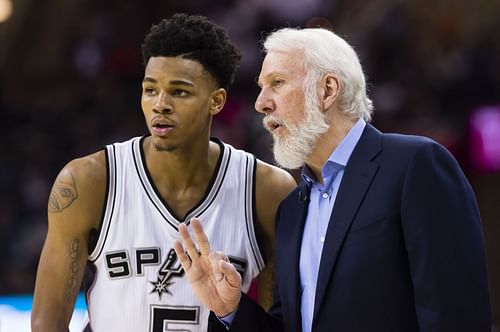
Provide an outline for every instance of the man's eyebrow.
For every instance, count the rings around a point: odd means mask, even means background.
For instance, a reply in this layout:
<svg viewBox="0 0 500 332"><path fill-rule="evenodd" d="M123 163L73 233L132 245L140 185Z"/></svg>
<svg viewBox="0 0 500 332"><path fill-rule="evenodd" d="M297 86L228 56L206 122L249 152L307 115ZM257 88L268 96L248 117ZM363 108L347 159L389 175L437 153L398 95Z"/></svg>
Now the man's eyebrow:
<svg viewBox="0 0 500 332"><path fill-rule="evenodd" d="M259 82L260 75L259 77L255 77L255 81L257 85L261 88L262 88L263 83L261 82L269 82L278 77L283 77L287 74L286 73L278 71L274 71L276 72L271 72L266 75L263 78L262 76L262 81L260 81Z"/></svg>
<svg viewBox="0 0 500 332"><path fill-rule="evenodd" d="M259 81L259 77L257 76L254 77L254 82L260 87L262 87L262 85Z"/></svg>

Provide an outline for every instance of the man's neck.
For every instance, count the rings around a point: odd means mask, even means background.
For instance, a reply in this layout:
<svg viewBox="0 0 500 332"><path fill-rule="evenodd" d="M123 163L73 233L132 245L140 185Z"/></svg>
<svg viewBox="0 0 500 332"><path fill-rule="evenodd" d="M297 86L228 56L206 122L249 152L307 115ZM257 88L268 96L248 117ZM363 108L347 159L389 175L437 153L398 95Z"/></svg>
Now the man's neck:
<svg viewBox="0 0 500 332"><path fill-rule="evenodd" d="M324 185L324 180L322 174L322 169L332 153L346 136L356 123L352 120L344 116L337 118L330 122L331 124L327 132L321 135L318 139L315 146L306 163L315 176L318 182Z"/></svg>

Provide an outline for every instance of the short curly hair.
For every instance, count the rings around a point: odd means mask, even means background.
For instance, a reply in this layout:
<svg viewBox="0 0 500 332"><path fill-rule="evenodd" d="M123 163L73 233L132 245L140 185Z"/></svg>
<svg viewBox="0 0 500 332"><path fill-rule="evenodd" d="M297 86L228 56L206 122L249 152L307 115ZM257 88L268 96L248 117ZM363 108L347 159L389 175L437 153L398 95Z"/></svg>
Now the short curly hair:
<svg viewBox="0 0 500 332"><path fill-rule="evenodd" d="M142 45L142 53L145 66L151 57L157 57L161 56L168 57L181 57L199 62L216 80L219 86L227 90L231 87L237 69L241 58L241 53L235 44L231 42L227 33L223 28L208 20L206 17L198 15L176 14L167 19L163 19L159 24L152 26Z"/></svg>

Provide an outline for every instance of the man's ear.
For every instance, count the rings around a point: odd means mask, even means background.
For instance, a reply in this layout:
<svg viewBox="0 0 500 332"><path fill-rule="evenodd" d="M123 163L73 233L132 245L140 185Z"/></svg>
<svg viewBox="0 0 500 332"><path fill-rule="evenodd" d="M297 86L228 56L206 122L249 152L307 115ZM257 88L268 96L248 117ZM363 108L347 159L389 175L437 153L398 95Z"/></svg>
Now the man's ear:
<svg viewBox="0 0 500 332"><path fill-rule="evenodd" d="M333 74L326 74L321 81L320 89L321 95L321 100L323 108L325 111L331 108L331 107L335 102L340 92L340 82L337 76Z"/></svg>
<svg viewBox="0 0 500 332"><path fill-rule="evenodd" d="M227 95L227 91L223 88L219 88L212 93L212 101L211 99L212 104L210 108L210 113L211 115L215 115L219 113L223 108L226 101Z"/></svg>

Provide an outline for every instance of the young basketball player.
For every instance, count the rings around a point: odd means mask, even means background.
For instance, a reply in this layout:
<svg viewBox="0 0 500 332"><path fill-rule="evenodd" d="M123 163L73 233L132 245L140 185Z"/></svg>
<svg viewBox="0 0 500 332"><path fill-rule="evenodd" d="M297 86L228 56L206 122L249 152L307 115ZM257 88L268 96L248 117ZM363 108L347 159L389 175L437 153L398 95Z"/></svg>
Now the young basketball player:
<svg viewBox="0 0 500 332"><path fill-rule="evenodd" d="M67 331L76 298L84 277L84 270L91 271L86 291L88 314L85 331L205 331L209 312L193 294L173 247L174 240L179 239L178 227L194 217L200 218L214 249L225 252L243 278L243 291L248 290L251 280L259 274L259 296L265 305L270 303L274 221L277 205L296 186L293 178L285 171L257 160L251 155L209 136L212 117L222 110L241 55L223 29L203 17L178 14L152 27L142 46L145 65L141 103L149 134L106 146L102 151L71 161L61 170L54 183L48 203L48 232L38 267L32 315L32 331Z"/></svg>

